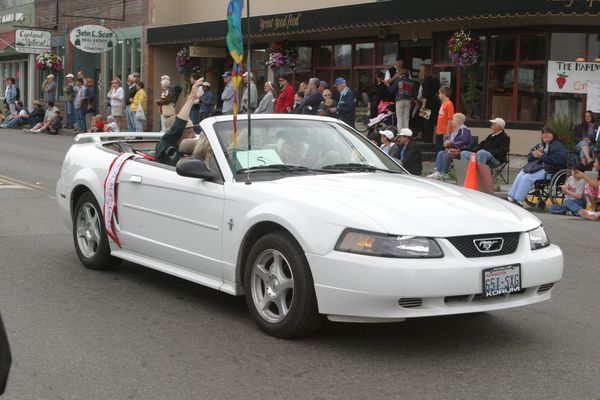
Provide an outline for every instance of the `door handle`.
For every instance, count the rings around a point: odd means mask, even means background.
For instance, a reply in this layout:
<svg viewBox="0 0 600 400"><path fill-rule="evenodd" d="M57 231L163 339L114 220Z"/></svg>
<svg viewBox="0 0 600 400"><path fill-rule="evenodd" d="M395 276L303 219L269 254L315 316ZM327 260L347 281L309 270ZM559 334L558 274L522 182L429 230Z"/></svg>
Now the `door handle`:
<svg viewBox="0 0 600 400"><path fill-rule="evenodd" d="M143 177L134 175L129 178L129 182L134 183L142 183L142 178Z"/></svg>

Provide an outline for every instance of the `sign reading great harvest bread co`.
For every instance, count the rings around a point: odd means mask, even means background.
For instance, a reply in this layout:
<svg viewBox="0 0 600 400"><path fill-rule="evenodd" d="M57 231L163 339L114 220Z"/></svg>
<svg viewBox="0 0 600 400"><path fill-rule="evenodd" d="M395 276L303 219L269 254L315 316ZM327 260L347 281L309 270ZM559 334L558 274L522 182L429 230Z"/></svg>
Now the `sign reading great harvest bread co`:
<svg viewBox="0 0 600 400"><path fill-rule="evenodd" d="M70 34L70 41L75 47L85 52L94 53L100 53L112 50L117 40L116 35L112 30L98 25L83 25L72 30Z"/></svg>

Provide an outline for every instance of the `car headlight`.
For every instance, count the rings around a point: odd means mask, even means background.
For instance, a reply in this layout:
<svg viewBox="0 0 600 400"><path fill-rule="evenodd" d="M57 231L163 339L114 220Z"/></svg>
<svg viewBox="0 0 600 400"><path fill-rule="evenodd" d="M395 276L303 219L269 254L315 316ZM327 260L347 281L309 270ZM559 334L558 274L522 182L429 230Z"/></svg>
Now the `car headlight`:
<svg viewBox="0 0 600 400"><path fill-rule="evenodd" d="M358 230L346 229L340 237L335 247L335 250L345 252L382 257L399 258L439 258L443 257L443 253L441 249L434 239L425 237L394 235L389 235Z"/></svg>
<svg viewBox="0 0 600 400"><path fill-rule="evenodd" d="M535 250L543 248L549 246L550 242L544 228L540 225L539 227L533 230L528 232L530 241L531 250Z"/></svg>

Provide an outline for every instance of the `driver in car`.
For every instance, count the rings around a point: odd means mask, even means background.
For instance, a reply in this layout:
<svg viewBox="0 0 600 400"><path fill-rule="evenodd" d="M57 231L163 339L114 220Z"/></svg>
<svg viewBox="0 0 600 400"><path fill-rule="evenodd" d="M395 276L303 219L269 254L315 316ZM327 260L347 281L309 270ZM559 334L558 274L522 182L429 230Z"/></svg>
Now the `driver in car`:
<svg viewBox="0 0 600 400"><path fill-rule="evenodd" d="M199 79L193 86L191 91L176 118L174 123L165 133L157 144L155 150L155 160L161 163L171 165L175 165L181 157L178 150L182 140L195 137L193 125L189 119L190 111L196 98L197 90L202 83Z"/></svg>

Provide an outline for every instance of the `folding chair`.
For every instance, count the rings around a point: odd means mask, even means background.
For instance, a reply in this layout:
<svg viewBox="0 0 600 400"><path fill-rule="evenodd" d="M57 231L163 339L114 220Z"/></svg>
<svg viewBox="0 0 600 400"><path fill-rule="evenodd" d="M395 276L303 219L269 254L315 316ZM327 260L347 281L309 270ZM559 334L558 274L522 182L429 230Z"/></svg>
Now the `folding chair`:
<svg viewBox="0 0 600 400"><path fill-rule="evenodd" d="M497 167L493 168L492 169L492 173L494 181L495 181L499 176L505 184L509 184L510 182L510 177L509 158L510 150L506 157L506 162L503 163ZM506 174L504 175L503 171L505 170L506 168Z"/></svg>

